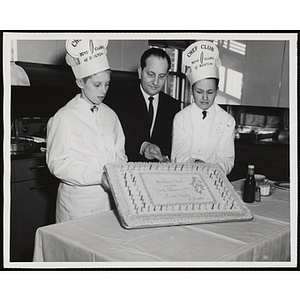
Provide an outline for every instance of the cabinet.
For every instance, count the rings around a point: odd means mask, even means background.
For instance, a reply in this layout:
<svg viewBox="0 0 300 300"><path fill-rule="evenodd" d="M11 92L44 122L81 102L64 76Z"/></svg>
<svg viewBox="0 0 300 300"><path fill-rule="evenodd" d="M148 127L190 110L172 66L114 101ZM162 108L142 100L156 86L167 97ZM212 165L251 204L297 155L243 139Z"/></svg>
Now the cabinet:
<svg viewBox="0 0 300 300"><path fill-rule="evenodd" d="M19 159L12 160L11 169L11 214L10 259L11 262L22 261L32 261L35 231L39 227L54 223L55 219L56 193L58 184L58 180L50 174L47 168L44 156L37 158Z"/></svg>
<svg viewBox="0 0 300 300"><path fill-rule="evenodd" d="M284 86L289 83L286 80L286 74L284 82L282 79L282 75L283 59L287 60L289 56L284 56L285 50L285 41L248 41L247 43L245 61L245 66L243 82L244 82L242 94L242 105L259 106L264 106L277 107L279 104L279 98L282 82Z"/></svg>
<svg viewBox="0 0 300 300"><path fill-rule="evenodd" d="M235 140L235 163L234 167L232 171L228 176L229 180L232 181L243 178L245 178L247 171L247 166L252 163L255 167L255 173L265 175L268 179L276 181L288 181L290 176L289 171L289 146L285 144L261 142L254 142L239 140Z"/></svg>

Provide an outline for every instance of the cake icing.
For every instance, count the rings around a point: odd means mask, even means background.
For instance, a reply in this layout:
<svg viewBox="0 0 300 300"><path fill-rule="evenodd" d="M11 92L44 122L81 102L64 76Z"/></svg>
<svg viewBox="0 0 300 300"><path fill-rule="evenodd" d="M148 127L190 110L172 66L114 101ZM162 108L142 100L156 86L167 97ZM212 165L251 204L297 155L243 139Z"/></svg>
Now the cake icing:
<svg viewBox="0 0 300 300"><path fill-rule="evenodd" d="M163 163L124 163L122 164L112 163L106 165L105 169L120 218L122 225L126 228L149 227L202 223L247 220L251 220L253 216L242 200L219 167L213 164L189 164Z"/></svg>

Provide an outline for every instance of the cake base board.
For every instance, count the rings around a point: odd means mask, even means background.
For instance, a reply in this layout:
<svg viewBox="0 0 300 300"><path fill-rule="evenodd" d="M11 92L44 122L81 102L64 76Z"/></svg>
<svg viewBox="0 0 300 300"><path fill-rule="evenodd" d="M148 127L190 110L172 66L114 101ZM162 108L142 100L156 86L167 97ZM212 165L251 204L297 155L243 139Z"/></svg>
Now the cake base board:
<svg viewBox="0 0 300 300"><path fill-rule="evenodd" d="M152 163L110 163L105 166L105 170L120 219L121 225L125 228L129 229L136 228L186 225L206 223L241 221L249 221L253 219L253 215L229 181L226 176L216 164L185 164L163 163Z"/></svg>

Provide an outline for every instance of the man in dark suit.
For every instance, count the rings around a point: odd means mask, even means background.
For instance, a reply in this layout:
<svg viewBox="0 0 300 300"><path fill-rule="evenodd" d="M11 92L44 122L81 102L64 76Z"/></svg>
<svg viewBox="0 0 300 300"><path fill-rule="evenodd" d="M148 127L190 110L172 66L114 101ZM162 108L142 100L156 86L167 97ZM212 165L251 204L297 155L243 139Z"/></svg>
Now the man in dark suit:
<svg viewBox="0 0 300 300"><path fill-rule="evenodd" d="M162 91L164 85L168 76L171 63L170 58L166 52L160 49L152 48L144 52L141 58L138 70L138 74L140 81L140 85L126 90L122 90L120 97L110 98L106 102L117 114L121 122L125 136L125 150L129 161L147 161L151 160L158 161L165 161L167 157L170 157L171 149L171 139L173 119L175 115L180 109L180 101L176 100Z"/></svg>

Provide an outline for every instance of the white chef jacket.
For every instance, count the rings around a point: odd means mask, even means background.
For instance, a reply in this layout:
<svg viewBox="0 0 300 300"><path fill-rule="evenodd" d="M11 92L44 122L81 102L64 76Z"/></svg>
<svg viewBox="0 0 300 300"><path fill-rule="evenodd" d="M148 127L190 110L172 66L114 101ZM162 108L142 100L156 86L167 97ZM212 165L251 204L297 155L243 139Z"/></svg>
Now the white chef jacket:
<svg viewBox="0 0 300 300"><path fill-rule="evenodd" d="M196 159L200 159L206 163L217 163L227 176L234 166L234 160L235 154L234 149L235 127L235 121L233 117L215 103L207 110L207 117L203 120L202 111L195 103L193 103L176 114L173 123L173 129L172 150L171 159L180 163L187 163L192 162Z"/></svg>
<svg viewBox="0 0 300 300"><path fill-rule="evenodd" d="M58 190L57 198L56 217L57 222L79 218L97 212L103 212L111 209L109 197L100 184L104 165L109 162L126 162L127 160L124 149L125 139L121 125L115 112L103 103L99 104L99 111L91 113L91 105L78 94L55 114L49 121L47 127L47 152L46 159L48 167L51 173L61 180Z"/></svg>

